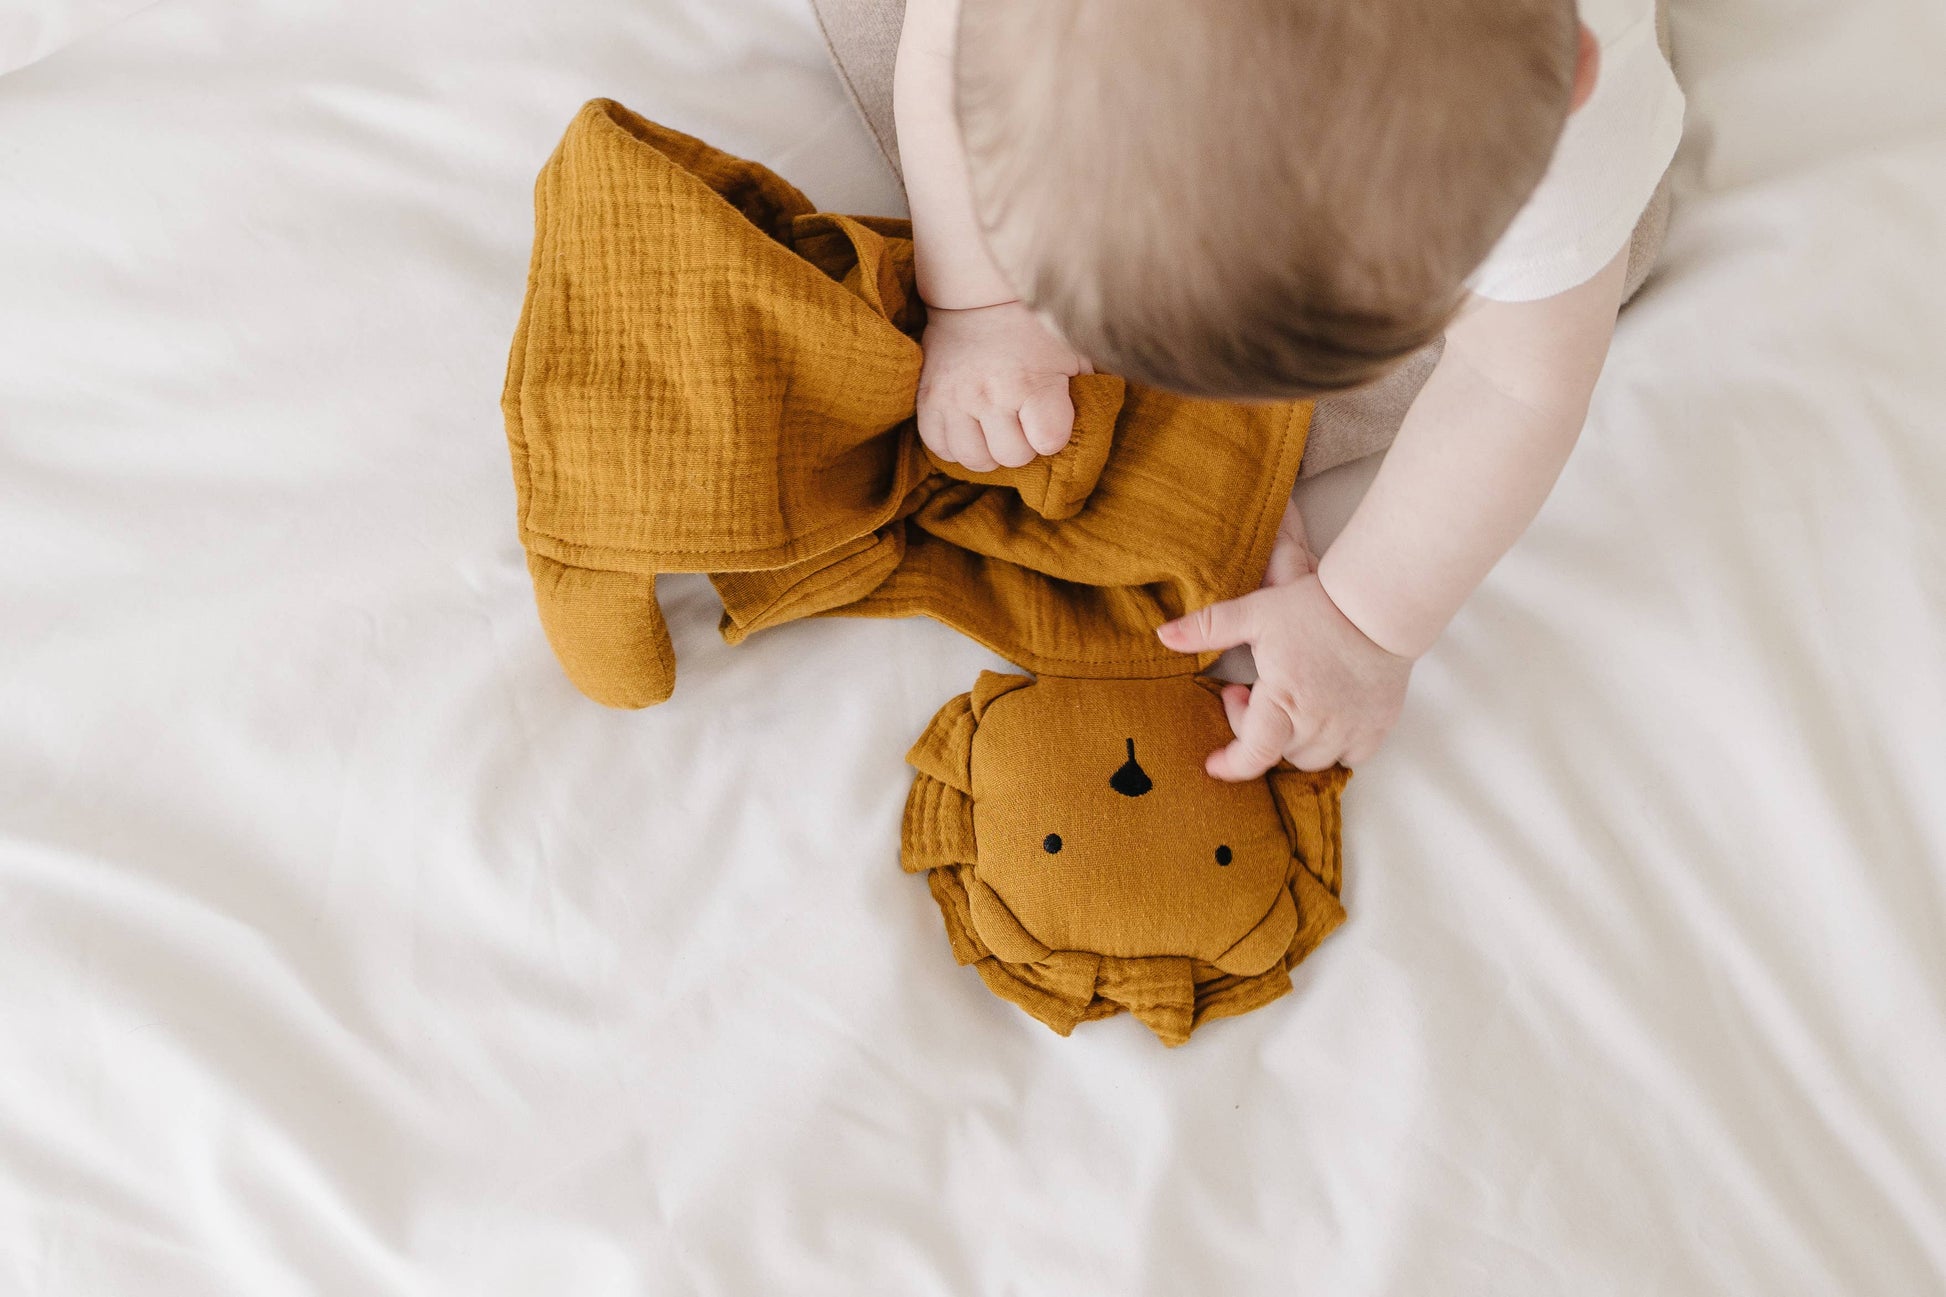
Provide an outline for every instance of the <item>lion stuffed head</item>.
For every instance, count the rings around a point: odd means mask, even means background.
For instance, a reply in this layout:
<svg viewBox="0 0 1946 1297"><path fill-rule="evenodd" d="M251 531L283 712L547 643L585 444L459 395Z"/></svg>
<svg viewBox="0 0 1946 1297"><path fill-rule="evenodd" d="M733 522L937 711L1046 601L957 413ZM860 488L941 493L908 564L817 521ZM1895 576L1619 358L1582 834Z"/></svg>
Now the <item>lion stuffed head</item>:
<svg viewBox="0 0 1946 1297"><path fill-rule="evenodd" d="M988 674L940 711L907 757L918 771L903 820L902 861L908 872L926 872L958 961L973 964L990 988L1065 1036L1080 1021L1129 1010L1172 1047L1206 1019L1246 1012L1290 990L1289 970L1341 922L1338 800L1349 771L1302 772L1282 765L1259 780L1228 784L1205 773L1204 758L1231 737L1215 680L1186 676L1152 680L1092 680Z"/></svg>

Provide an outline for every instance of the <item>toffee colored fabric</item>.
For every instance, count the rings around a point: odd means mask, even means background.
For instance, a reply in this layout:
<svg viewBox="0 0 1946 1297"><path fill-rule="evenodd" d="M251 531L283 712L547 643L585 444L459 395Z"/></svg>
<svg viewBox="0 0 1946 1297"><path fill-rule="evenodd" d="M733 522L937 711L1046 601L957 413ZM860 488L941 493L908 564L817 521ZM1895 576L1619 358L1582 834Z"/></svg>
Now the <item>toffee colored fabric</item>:
<svg viewBox="0 0 1946 1297"><path fill-rule="evenodd" d="M901 847L906 869L927 872L956 959L975 965L987 986L1064 1035L1079 1021L1128 1009L1172 1046L1203 1021L1256 1008L1290 989L1288 970L1339 923L1337 796L1348 773L1279 771L1244 785L1210 779L1200 763L1230 733L1214 684L1193 674L1213 658L1168 653L1152 633L1161 621L1256 586L1305 446L1309 405L1238 405L1183 399L1096 374L1074 379L1075 435L1063 452L1017 469L972 475L929 456L912 420L924 310L911 289L911 247L903 222L823 214L773 173L600 100L580 111L537 182L534 257L503 396L524 543L543 625L569 678L598 702L633 707L663 701L674 687L674 652L654 594L660 572L708 572L723 600L726 639L814 615L933 616L1040 674L1040 680L984 673L974 691L947 705L908 756L916 770Z"/></svg>
<svg viewBox="0 0 1946 1297"><path fill-rule="evenodd" d="M904 869L926 873L959 963L973 965L990 988L1064 1036L1079 1022L1128 1010L1168 1045L1182 1044L1202 1021L1256 1008L1290 991L1289 971L1341 923L1338 798L1349 772L1340 767L1313 774L1281 766L1263 780L1232 784L1213 779L1202 769L1204 756L1230 736L1215 682L1199 676L1114 683L990 674L942 709L907 757L919 772L908 800L902 836Z"/></svg>
<svg viewBox="0 0 1946 1297"><path fill-rule="evenodd" d="M812 0L828 51L847 92L894 173L903 181L893 108L892 80L905 0ZM1393 440L1408 408L1429 377L1444 346L1438 340L1406 359L1385 378L1350 392L1335 394L1318 401L1299 475L1308 477L1387 448ZM1671 203L1669 182L1666 174L1636 225L1630 241L1624 303L1633 297L1649 276L1662 245ZM1657 0L1657 37L1665 56L1673 62L1667 0Z"/></svg>
<svg viewBox="0 0 1946 1297"><path fill-rule="evenodd" d="M1308 404L1238 405L1184 399L1095 374L1075 379L1076 435L1063 453L1018 469L970 475L928 457L912 422L924 311L911 289L911 247L903 221L824 214L775 174L601 100L579 112L536 183L536 235L526 298L502 396L525 546L544 628L566 672L589 697L624 708L661 702L674 687L675 659L653 588L659 572L709 572L723 600L726 639L811 615L934 616L1032 671L1082 677L1150 677L1189 673L1210 662L1163 650L1152 629L1184 611L1243 593L1258 583L1306 441Z"/></svg>

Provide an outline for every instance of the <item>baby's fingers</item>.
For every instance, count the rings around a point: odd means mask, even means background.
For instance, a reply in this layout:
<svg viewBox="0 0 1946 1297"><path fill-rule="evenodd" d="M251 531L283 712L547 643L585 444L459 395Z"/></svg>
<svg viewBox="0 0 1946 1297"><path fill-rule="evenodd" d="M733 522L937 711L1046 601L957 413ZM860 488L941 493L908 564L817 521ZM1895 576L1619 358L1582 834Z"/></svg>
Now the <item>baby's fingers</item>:
<svg viewBox="0 0 1946 1297"><path fill-rule="evenodd" d="M1248 687L1240 684L1227 684L1221 690L1220 697L1229 723L1234 733L1240 730L1247 707L1251 692Z"/></svg>
<svg viewBox="0 0 1946 1297"><path fill-rule="evenodd" d="M1255 632L1253 595L1206 606L1157 628L1157 635L1165 646L1177 652L1221 651L1251 641Z"/></svg>
<svg viewBox="0 0 1946 1297"><path fill-rule="evenodd" d="M950 457L953 461L974 472L989 472L997 467L997 462L989 451L980 424L969 414L955 412L945 415L946 433L952 453Z"/></svg>
<svg viewBox="0 0 1946 1297"><path fill-rule="evenodd" d="M1021 467L1035 459L1035 451L1023 433L1019 418L1012 413L1002 412L982 417L980 424L987 450L999 464L1008 467Z"/></svg>
<svg viewBox="0 0 1946 1297"><path fill-rule="evenodd" d="M1239 723L1227 688L1223 699L1237 737L1229 744L1211 755L1206 762L1207 773L1218 779L1237 781L1259 778L1279 760L1293 733L1291 718L1262 691L1251 689Z"/></svg>
<svg viewBox="0 0 1946 1297"><path fill-rule="evenodd" d="M1339 759L1348 767L1355 767L1370 759L1381 745L1384 735L1383 731L1364 731L1353 736L1347 744L1344 752Z"/></svg>
<svg viewBox="0 0 1946 1297"><path fill-rule="evenodd" d="M1318 568L1318 561L1310 547L1302 517L1293 502L1287 505L1275 538L1262 586L1269 587L1289 584Z"/></svg>
<svg viewBox="0 0 1946 1297"><path fill-rule="evenodd" d="M951 443L947 433L947 422L943 407L936 404L922 402L917 413L917 428L922 444L940 459L954 462Z"/></svg>
<svg viewBox="0 0 1946 1297"><path fill-rule="evenodd" d="M1037 390L1023 403L1019 412L1019 423L1026 441L1035 453L1045 455L1054 454L1066 446L1071 437L1075 414L1066 379Z"/></svg>
<svg viewBox="0 0 1946 1297"><path fill-rule="evenodd" d="M1348 745L1347 737L1334 726L1326 725L1306 739L1291 746L1286 754L1291 764L1301 771L1319 771L1328 769L1341 759Z"/></svg>

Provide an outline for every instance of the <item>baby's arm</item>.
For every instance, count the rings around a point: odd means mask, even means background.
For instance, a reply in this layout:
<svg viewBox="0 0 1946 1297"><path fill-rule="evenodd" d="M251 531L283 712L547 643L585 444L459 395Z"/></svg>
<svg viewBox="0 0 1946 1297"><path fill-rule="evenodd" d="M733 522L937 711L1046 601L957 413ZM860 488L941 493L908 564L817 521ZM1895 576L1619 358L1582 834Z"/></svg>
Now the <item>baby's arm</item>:
<svg viewBox="0 0 1946 1297"><path fill-rule="evenodd" d="M894 109L915 242L915 270L920 293L928 305L924 363L918 393L918 427L923 439L939 456L978 471L1025 464L1036 455L1058 451L1069 439L1074 415L1066 380L1089 369L1086 361L1052 333L1024 306L991 260L975 214L953 99L953 55L959 0L908 0L894 77Z"/></svg>
<svg viewBox="0 0 1946 1297"><path fill-rule="evenodd" d="M1528 303L1477 302L1448 329L1443 356L1410 411L1369 492L1319 565L1318 577L1335 605L1372 641L1394 654L1414 659L1425 652L1490 570L1525 530L1551 490L1581 431L1612 337L1626 269L1626 249L1590 281L1556 297Z"/></svg>
<svg viewBox="0 0 1946 1297"><path fill-rule="evenodd" d="M973 309L1010 301L1016 296L987 254L970 198L970 185L953 103L953 53L959 0L908 0L894 74L894 108L908 201L914 228L917 281L923 300L939 309Z"/></svg>
<svg viewBox="0 0 1946 1297"><path fill-rule="evenodd" d="M1626 265L1626 250L1586 285L1533 304L1475 303L1448 330L1445 352L1410 411L1372 487L1314 572L1299 570L1255 593L1193 613L1159 630L1166 645L1184 652L1252 644L1260 679L1252 689L1230 686L1223 696L1237 739L1209 758L1210 773L1229 779L1255 778L1282 756L1308 770L1369 757L1399 715L1411 667L1537 513L1577 439L1612 336Z"/></svg>

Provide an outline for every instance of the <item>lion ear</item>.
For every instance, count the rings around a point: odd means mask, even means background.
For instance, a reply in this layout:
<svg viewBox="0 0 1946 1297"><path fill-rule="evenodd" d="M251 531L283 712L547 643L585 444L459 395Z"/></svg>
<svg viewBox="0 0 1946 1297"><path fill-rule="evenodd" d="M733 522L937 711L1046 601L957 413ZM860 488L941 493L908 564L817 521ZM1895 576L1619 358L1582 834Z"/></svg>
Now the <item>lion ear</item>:
<svg viewBox="0 0 1946 1297"><path fill-rule="evenodd" d="M1035 680L1030 676L982 671L970 696L972 715L976 722L982 718L986 709L1001 696L1033 684Z"/></svg>
<svg viewBox="0 0 1946 1297"><path fill-rule="evenodd" d="M952 698L938 711L905 756L907 764L958 791L969 795L973 792L970 768L974 732L986 708L998 697L1033 683L1032 677L983 671L972 692Z"/></svg>
<svg viewBox="0 0 1946 1297"><path fill-rule="evenodd" d="M971 794L970 757L975 722L971 694L962 694L951 699L938 711L906 754L906 762L924 775L964 794Z"/></svg>

